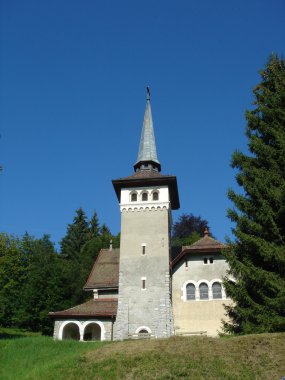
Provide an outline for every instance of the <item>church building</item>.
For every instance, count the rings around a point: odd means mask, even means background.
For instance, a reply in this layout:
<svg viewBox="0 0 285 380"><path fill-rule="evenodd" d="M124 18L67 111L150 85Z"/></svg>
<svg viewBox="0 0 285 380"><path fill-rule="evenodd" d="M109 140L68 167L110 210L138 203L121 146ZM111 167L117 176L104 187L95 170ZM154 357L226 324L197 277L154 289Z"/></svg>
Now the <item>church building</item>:
<svg viewBox="0 0 285 380"><path fill-rule="evenodd" d="M134 166L134 173L127 177L116 179L112 181L119 204L121 216L121 237L119 249L101 249L83 290L90 292L90 301L66 310L48 313L54 320L54 339L101 340L119 340L133 338L162 338L177 335L203 335L216 336L221 329L225 311L223 305L232 302L226 296L222 283L222 279L228 267L222 252L224 245L209 236L206 230L204 237L190 246L182 247L179 254L174 255L171 250L171 237L172 211L180 208L176 176L161 174L161 165L158 161L150 102L150 91L147 87L147 99L137 161Z"/></svg>

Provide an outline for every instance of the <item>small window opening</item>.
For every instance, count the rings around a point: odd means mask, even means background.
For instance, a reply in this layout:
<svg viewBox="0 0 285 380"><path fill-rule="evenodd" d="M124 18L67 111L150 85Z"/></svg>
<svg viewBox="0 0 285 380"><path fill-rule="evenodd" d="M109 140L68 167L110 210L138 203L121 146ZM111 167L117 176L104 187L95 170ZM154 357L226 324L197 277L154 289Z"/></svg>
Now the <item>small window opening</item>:
<svg viewBox="0 0 285 380"><path fill-rule="evenodd" d="M204 260L204 264L207 264L208 263L208 259L206 258L202 259Z"/></svg>
<svg viewBox="0 0 285 380"><path fill-rule="evenodd" d="M142 246L142 255L145 255L146 253L146 246Z"/></svg>
<svg viewBox="0 0 285 380"><path fill-rule="evenodd" d="M148 195L146 192L142 194L142 201L148 201Z"/></svg>
<svg viewBox="0 0 285 380"><path fill-rule="evenodd" d="M142 289L146 289L146 280L144 279L142 279Z"/></svg>
<svg viewBox="0 0 285 380"><path fill-rule="evenodd" d="M212 256L209 260L210 260L210 264L213 264L214 260Z"/></svg>
<svg viewBox="0 0 285 380"><path fill-rule="evenodd" d="M152 196L153 200L155 201L159 200L159 197L158 192L154 192Z"/></svg>
<svg viewBox="0 0 285 380"><path fill-rule="evenodd" d="M185 259L185 267L188 268L188 260L186 256Z"/></svg>
<svg viewBox="0 0 285 380"><path fill-rule="evenodd" d="M131 196L131 200L132 202L137 201L137 193L132 193Z"/></svg>

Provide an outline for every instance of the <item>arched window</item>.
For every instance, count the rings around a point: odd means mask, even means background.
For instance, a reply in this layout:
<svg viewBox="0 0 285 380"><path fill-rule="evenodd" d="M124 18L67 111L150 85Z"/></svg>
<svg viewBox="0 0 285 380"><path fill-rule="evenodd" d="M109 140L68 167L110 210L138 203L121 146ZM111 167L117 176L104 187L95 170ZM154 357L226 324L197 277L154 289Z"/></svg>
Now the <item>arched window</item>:
<svg viewBox="0 0 285 380"><path fill-rule="evenodd" d="M213 283L212 287L213 299L221 299L222 297L222 287L220 283L218 282L214 282L216 283Z"/></svg>
<svg viewBox="0 0 285 380"><path fill-rule="evenodd" d="M191 284L187 284L186 289L186 299L189 300L195 300L195 288L194 284L189 283Z"/></svg>
<svg viewBox="0 0 285 380"><path fill-rule="evenodd" d="M141 329L139 332L139 334L149 334L149 332L145 329Z"/></svg>
<svg viewBox="0 0 285 380"><path fill-rule="evenodd" d="M153 191L152 197L153 201L155 201L159 200L159 195L157 191L155 191L154 193Z"/></svg>
<svg viewBox="0 0 285 380"><path fill-rule="evenodd" d="M149 193L146 192L142 193L142 201L148 201L148 194Z"/></svg>
<svg viewBox="0 0 285 380"><path fill-rule="evenodd" d="M203 300L205 300L209 298L208 293L209 293L208 290L208 285L205 283L201 283L199 286L200 299Z"/></svg>
<svg viewBox="0 0 285 380"><path fill-rule="evenodd" d="M132 193L131 196L131 201L133 202L137 201L137 193Z"/></svg>

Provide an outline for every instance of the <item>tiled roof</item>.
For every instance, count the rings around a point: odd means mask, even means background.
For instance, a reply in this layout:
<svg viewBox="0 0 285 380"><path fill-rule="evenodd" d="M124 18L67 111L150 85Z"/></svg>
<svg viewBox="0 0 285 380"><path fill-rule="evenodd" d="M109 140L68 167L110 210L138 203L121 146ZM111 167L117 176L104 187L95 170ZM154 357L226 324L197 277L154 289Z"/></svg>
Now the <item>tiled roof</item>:
<svg viewBox="0 0 285 380"><path fill-rule="evenodd" d="M218 253L227 246L218 241L210 237L206 234L205 236L189 246L183 246L181 250L180 254L174 256L172 261L171 266L174 267L178 261L179 262L185 255L185 254L190 253L194 254L197 253L212 253L216 252Z"/></svg>
<svg viewBox="0 0 285 380"><path fill-rule="evenodd" d="M189 250L196 250L194 251L200 250L211 249L209 250L216 249L220 249L225 248L225 245L218 241L206 235L207 236L205 236L197 241L191 245L182 247L182 250L186 249Z"/></svg>
<svg viewBox="0 0 285 380"><path fill-rule="evenodd" d="M102 249L99 254L85 285L84 285L83 289L85 290L103 288L117 288L119 280L119 267L120 249L111 249L113 250L106 249Z"/></svg>
<svg viewBox="0 0 285 380"><path fill-rule="evenodd" d="M108 316L115 316L117 312L117 303L118 303L117 299L92 299L84 303L63 311L51 312L49 314L50 317L79 317Z"/></svg>

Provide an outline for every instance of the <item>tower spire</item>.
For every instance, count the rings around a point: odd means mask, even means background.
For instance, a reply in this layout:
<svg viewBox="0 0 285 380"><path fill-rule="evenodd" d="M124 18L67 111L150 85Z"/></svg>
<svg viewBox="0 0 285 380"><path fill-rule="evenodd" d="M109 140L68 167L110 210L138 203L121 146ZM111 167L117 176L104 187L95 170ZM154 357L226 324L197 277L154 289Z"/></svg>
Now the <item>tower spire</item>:
<svg viewBox="0 0 285 380"><path fill-rule="evenodd" d="M146 105L143 124L140 142L138 156L137 161L134 166L135 171L146 169L153 169L159 171L161 170L161 167L157 157L156 145L155 140L152 117L150 101L150 88L151 87L147 86L147 90Z"/></svg>

